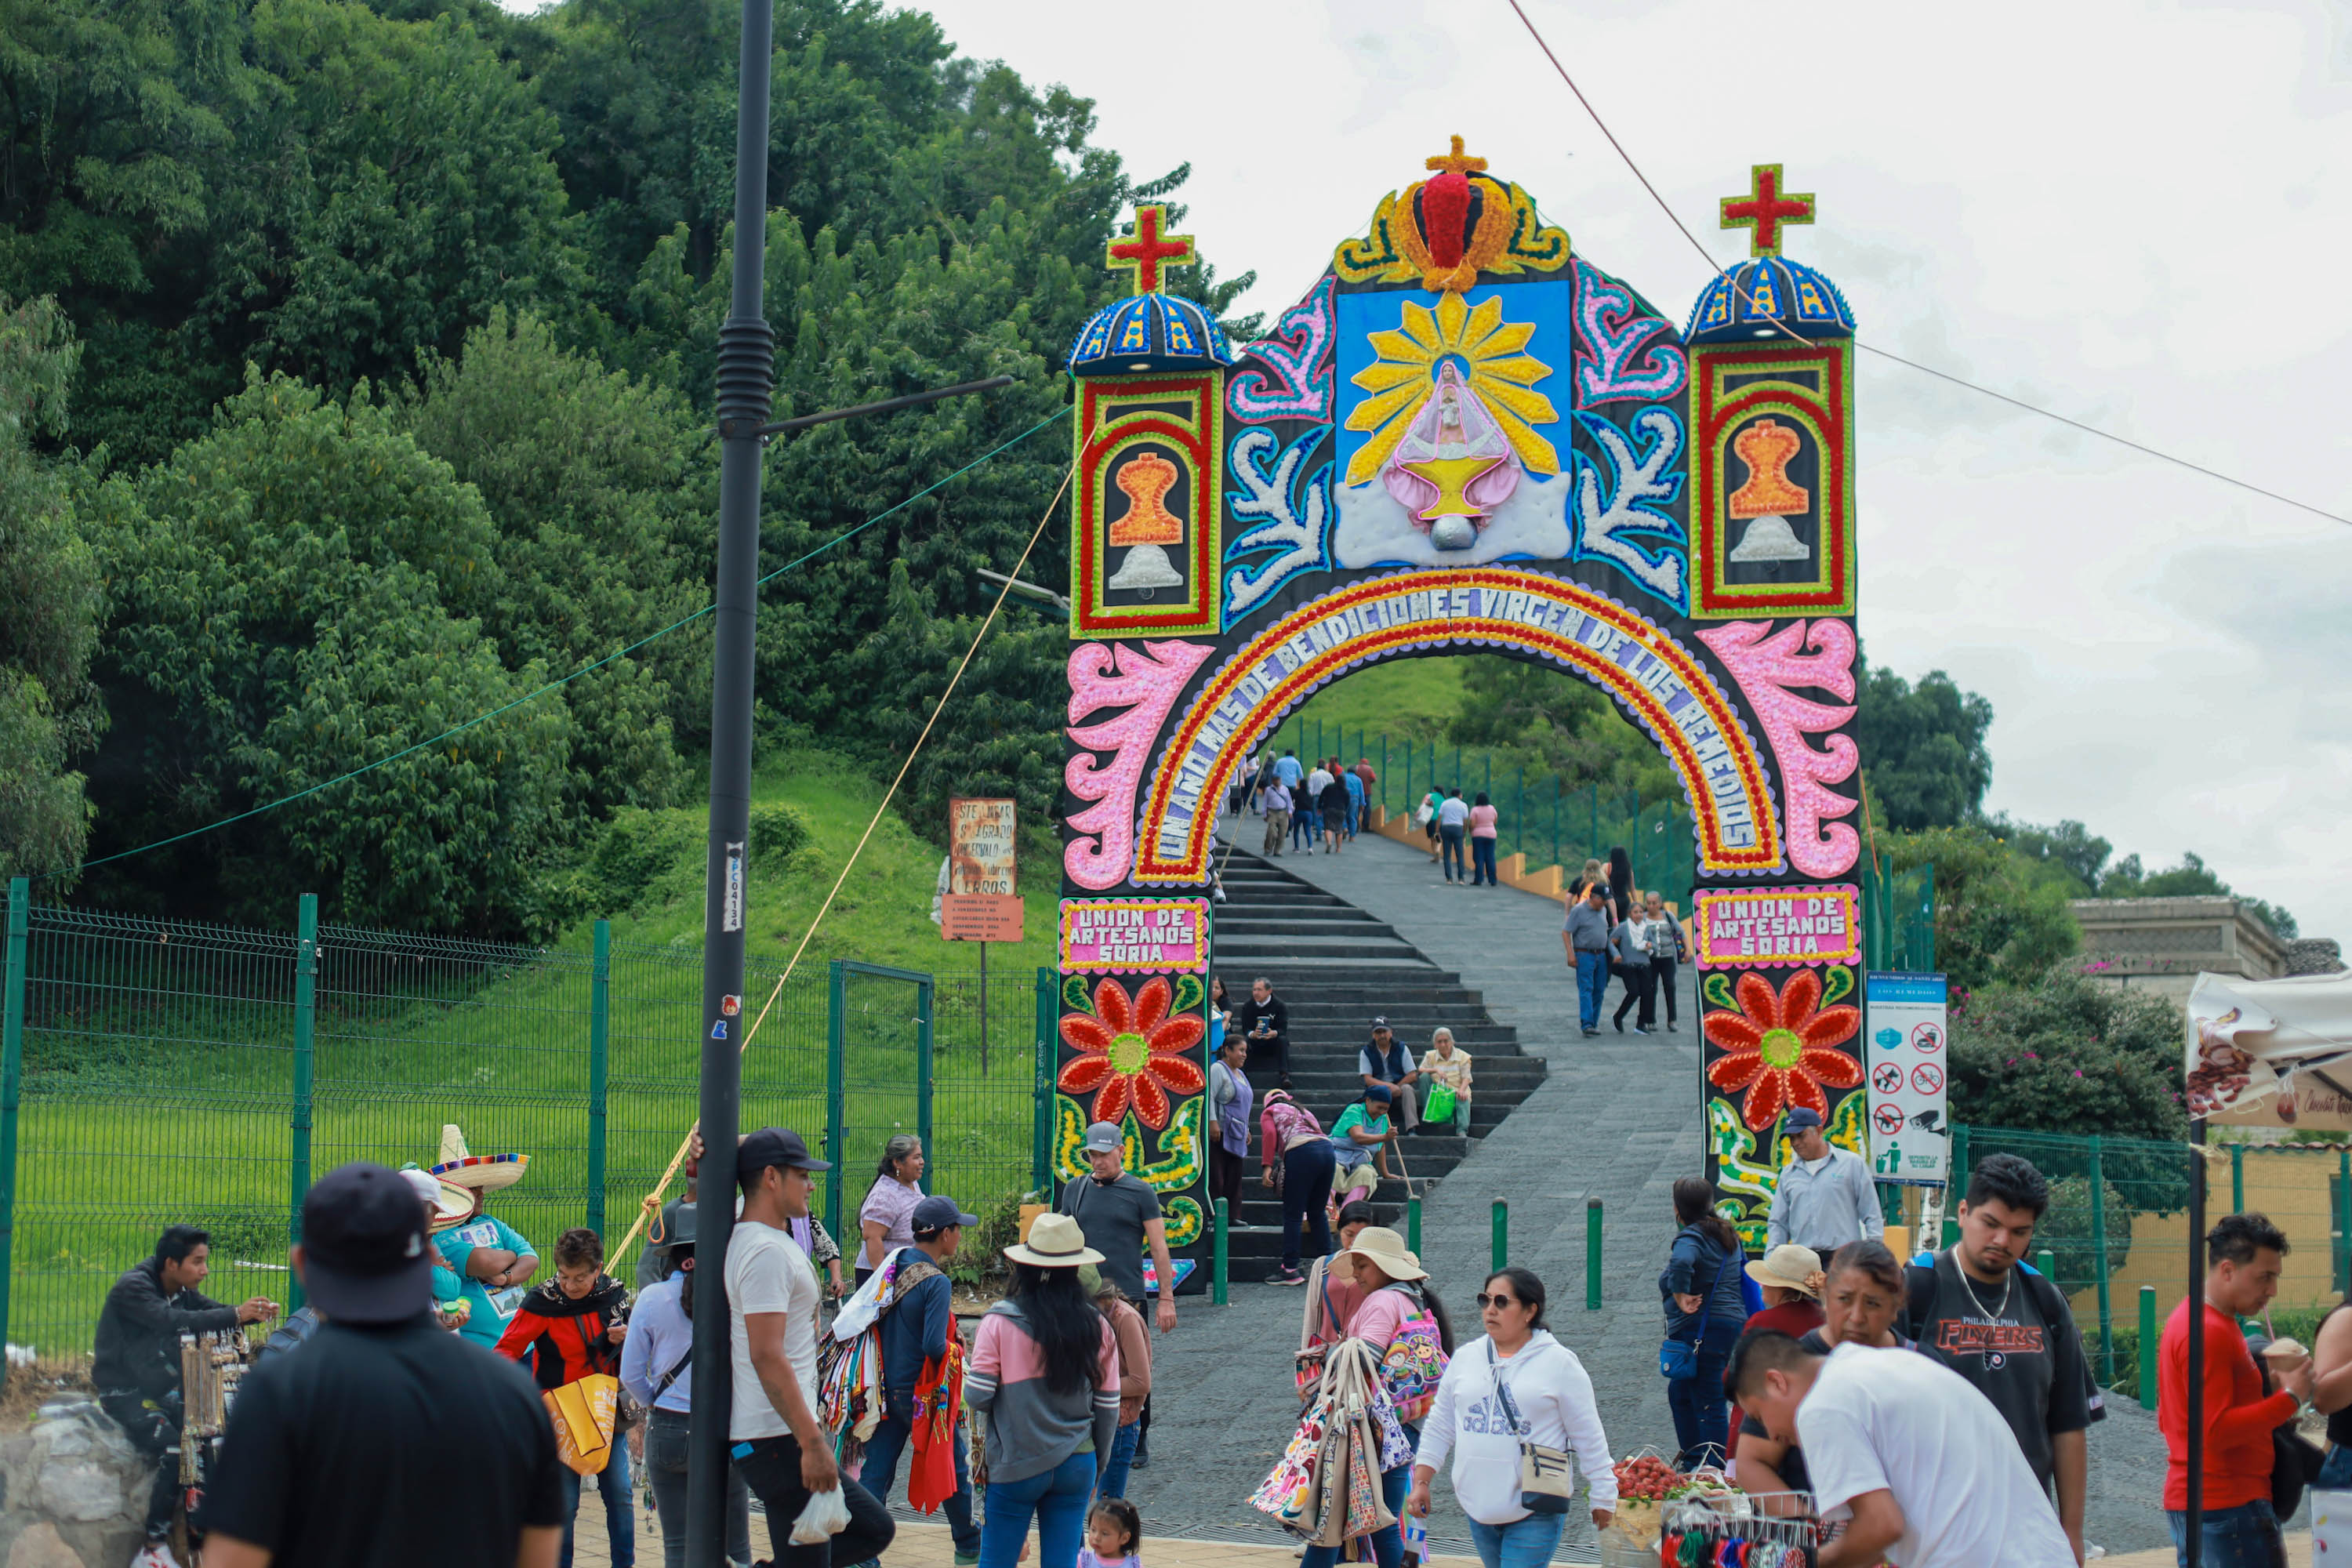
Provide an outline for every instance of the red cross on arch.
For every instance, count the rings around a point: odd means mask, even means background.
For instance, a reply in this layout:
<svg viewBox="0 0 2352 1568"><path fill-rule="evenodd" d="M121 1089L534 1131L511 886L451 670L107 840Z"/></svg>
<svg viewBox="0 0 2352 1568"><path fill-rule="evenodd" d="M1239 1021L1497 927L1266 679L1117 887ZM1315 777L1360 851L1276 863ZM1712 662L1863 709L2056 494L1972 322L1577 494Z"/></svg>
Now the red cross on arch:
<svg viewBox="0 0 2352 1568"><path fill-rule="evenodd" d="M1187 262L1194 258L1194 242L1192 235L1161 235L1166 219L1164 205L1147 205L1137 207L1134 237L1111 241L1107 249L1108 264L1113 270L1125 269L1134 273L1134 293L1146 294L1162 292L1162 264Z"/></svg>
<svg viewBox="0 0 2352 1568"><path fill-rule="evenodd" d="M1811 194L1782 194L1783 166L1776 163L1752 165L1750 194L1746 197L1724 197L1720 204L1720 226L1725 229L1749 228L1750 256L1776 256L1781 253L1781 225L1811 225L1815 217L1815 196Z"/></svg>

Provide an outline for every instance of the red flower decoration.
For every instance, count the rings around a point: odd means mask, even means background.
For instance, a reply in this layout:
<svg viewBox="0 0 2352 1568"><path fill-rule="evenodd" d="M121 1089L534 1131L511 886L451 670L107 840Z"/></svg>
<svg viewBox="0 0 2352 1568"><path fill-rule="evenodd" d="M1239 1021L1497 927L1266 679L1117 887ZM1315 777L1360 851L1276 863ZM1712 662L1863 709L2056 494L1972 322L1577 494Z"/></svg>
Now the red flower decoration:
<svg viewBox="0 0 2352 1568"><path fill-rule="evenodd" d="M1061 1038L1082 1054L1062 1067L1056 1084L1074 1095L1099 1089L1088 1117L1091 1121L1118 1122L1131 1104L1141 1122L1155 1130L1165 1129L1171 1116L1170 1093L1185 1096L1202 1093L1206 1085L1202 1069L1181 1054L1199 1044L1205 1032L1204 1019L1188 1015L1169 1017L1171 990L1164 976L1150 979L1132 1002L1118 981L1106 977L1099 982L1094 994L1096 1016L1067 1014L1060 1021Z"/></svg>
<svg viewBox="0 0 2352 1568"><path fill-rule="evenodd" d="M1737 987L1739 1013L1710 1013L1702 1021L1706 1037L1727 1053L1708 1067L1707 1076L1716 1086L1727 1091L1748 1090L1743 1113L1749 1130L1761 1131L1786 1110L1806 1106L1827 1119L1830 1108L1822 1085L1849 1089L1862 1082L1863 1067L1851 1056L1832 1047L1853 1037L1860 1024L1860 1010L1848 1005L1820 1009L1821 981L1811 970L1799 970L1777 996L1769 979L1752 971L1740 975Z"/></svg>

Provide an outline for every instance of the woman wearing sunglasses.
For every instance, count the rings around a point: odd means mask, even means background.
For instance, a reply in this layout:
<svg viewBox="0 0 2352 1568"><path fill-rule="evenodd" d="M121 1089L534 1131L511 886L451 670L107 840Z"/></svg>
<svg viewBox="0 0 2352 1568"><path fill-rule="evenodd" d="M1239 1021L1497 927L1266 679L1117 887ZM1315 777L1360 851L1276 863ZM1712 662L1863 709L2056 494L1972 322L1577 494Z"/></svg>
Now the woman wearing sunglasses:
<svg viewBox="0 0 2352 1568"><path fill-rule="evenodd" d="M1530 1270L1512 1266L1490 1275L1477 1299L1486 1337L1461 1346L1448 1365L1422 1433L1406 1507L1417 1516L1430 1512L1432 1478L1451 1455L1451 1483L1485 1568L1547 1568L1562 1537L1573 1470L1563 1472L1556 1494L1523 1489L1523 1451L1529 1447L1568 1455L1589 1479L1591 1514L1597 1531L1612 1522L1617 1496L1615 1474L1589 1377L1577 1357L1543 1328L1546 1287Z"/></svg>

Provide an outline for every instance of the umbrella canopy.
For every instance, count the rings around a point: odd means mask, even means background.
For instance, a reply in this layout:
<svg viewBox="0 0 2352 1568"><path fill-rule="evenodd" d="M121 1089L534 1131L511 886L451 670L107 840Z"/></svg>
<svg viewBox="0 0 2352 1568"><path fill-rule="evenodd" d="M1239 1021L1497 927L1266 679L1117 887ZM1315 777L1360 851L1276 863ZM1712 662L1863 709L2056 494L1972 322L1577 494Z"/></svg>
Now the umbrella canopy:
<svg viewBox="0 0 2352 1568"><path fill-rule="evenodd" d="M2189 1115L2218 1125L2298 1127L2329 1131L2352 1130L2352 971L2262 981L2210 973L2199 973L2188 1001L2185 1072Z"/></svg>

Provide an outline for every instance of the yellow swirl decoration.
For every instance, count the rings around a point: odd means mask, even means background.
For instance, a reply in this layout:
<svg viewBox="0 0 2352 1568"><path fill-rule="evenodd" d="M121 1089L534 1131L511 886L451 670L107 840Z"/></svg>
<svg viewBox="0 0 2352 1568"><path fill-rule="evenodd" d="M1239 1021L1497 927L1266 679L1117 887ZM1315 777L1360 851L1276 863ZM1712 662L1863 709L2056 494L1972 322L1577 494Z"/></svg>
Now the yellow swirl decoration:
<svg viewBox="0 0 2352 1568"><path fill-rule="evenodd" d="M1166 1240L1171 1250L1196 1242L1203 1234L1205 1223L1202 1208L1192 1198L1181 1196L1167 1201L1163 1205Z"/></svg>

